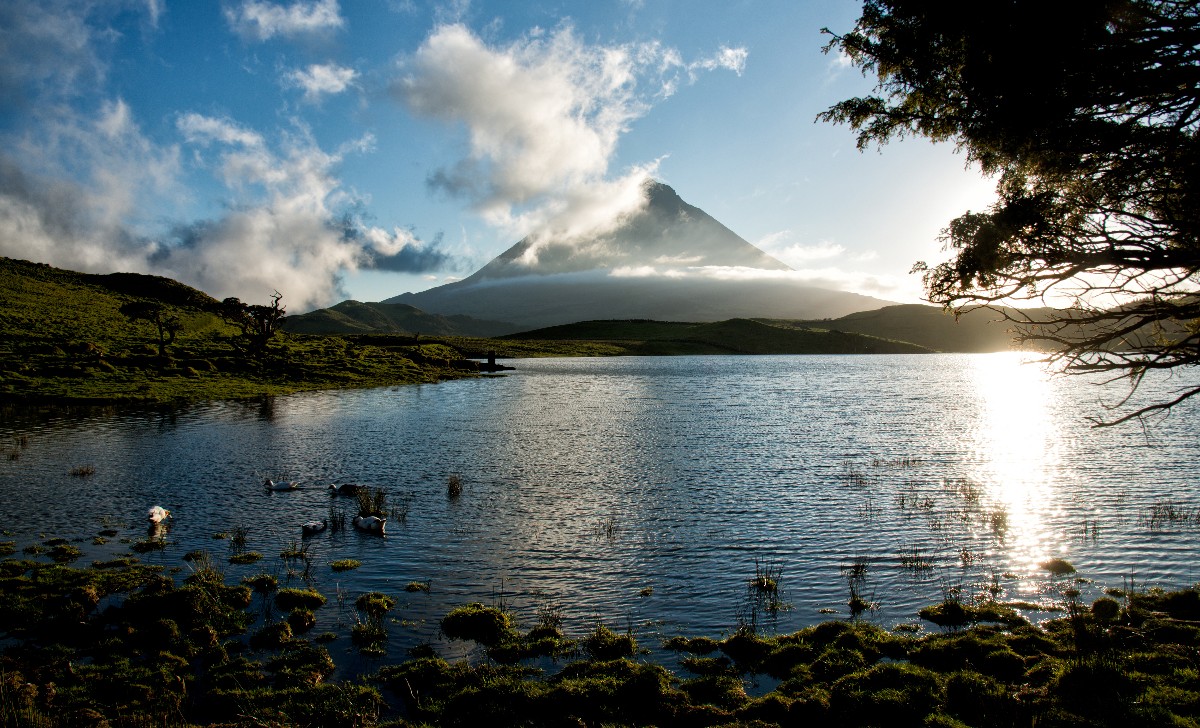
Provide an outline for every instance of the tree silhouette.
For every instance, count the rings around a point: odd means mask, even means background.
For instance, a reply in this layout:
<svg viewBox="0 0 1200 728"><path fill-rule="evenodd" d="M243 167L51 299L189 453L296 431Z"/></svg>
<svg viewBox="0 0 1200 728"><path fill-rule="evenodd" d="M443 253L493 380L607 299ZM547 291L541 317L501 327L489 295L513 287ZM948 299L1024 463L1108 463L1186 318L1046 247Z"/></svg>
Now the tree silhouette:
<svg viewBox="0 0 1200 728"><path fill-rule="evenodd" d="M183 328L182 320L163 304L152 301L131 301L121 306L119 312L132 322L144 321L154 325L157 335L158 358L164 362L167 358L166 347L174 342L176 336Z"/></svg>
<svg viewBox="0 0 1200 728"><path fill-rule="evenodd" d="M220 313L223 319L241 329L241 338L248 355L261 361L265 359L268 351L268 344L277 332L279 326L286 314L285 308L279 304L283 295L276 290L271 297L271 306L246 304L236 297L225 298L220 305Z"/></svg>
<svg viewBox="0 0 1200 728"><path fill-rule="evenodd" d="M942 238L953 259L932 267L918 262L929 299L956 312L979 306L996 307L1013 322L1019 340L1052 350L1049 358L1067 372L1099 372L1130 381L1132 393L1148 372L1195 366L1200 360L1200 154L1200 3L1178 0L988 1L965 8L959 3L906 0L867 0L853 32L833 36L825 51L843 51L857 67L878 77L875 95L841 101L817 117L856 129L859 149L911 135L952 142L985 173L997 176L997 202L984 212L968 212L949 223ZM1114 424L1170 407L1200 392L1191 386L1163 401L1128 411L1103 424ZM1033 312L998 307L1023 302L1051 306Z"/></svg>

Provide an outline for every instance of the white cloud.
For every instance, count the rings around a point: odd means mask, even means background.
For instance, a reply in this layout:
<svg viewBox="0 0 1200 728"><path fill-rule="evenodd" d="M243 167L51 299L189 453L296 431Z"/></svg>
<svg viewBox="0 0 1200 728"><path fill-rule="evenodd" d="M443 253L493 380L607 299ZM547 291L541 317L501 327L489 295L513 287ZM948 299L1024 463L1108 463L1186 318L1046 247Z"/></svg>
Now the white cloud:
<svg viewBox="0 0 1200 728"><path fill-rule="evenodd" d="M850 256L844 246L830 241L822 241L812 244L803 244L794 240L795 234L790 230L783 230L765 236L754 244L758 247L789 266L798 269L807 267L815 262L836 259L845 259L864 260L863 256Z"/></svg>
<svg viewBox="0 0 1200 728"><path fill-rule="evenodd" d="M656 266L618 267L609 272L610 276L620 278L652 278L657 277L673 279L687 278L742 281L786 281L807 286L857 293L899 302L922 302L920 279L914 276L881 275L863 271L845 270L838 267L811 268L788 271L739 267L701 266L681 267L680 266Z"/></svg>
<svg viewBox="0 0 1200 728"><path fill-rule="evenodd" d="M694 72L698 70L712 70L721 69L730 70L739 76L744 72L748 51L744 48L731 48L722 46L714 56L696 61L688 65L689 72Z"/></svg>
<svg viewBox="0 0 1200 728"><path fill-rule="evenodd" d="M343 27L345 22L341 15L338 0L315 0L311 2L295 2L287 6L261 0L245 0L238 6L225 8L225 17L233 30L244 37L264 41L276 36L291 37L333 30Z"/></svg>
<svg viewBox="0 0 1200 728"><path fill-rule="evenodd" d="M262 148L265 142L262 136L256 132L246 129L227 119L221 119L190 112L180 116L176 125L187 141L206 145L213 142L250 148Z"/></svg>
<svg viewBox="0 0 1200 728"><path fill-rule="evenodd" d="M598 225L605 226L642 205L641 183L658 165L650 162L611 178L609 167L619 139L633 121L647 112L656 93L681 73L692 72L676 51L656 44L589 45L581 41L570 26L534 33L504 47L490 47L462 24L440 25L405 64L402 77L393 84L393 93L416 114L454 124L464 124L470 152L454 165L434 171L430 185L469 200L488 223L519 236L549 229L576 236ZM724 48L709 62L700 62L695 68L740 68L745 55ZM649 90L640 90L639 83L649 79Z"/></svg>
<svg viewBox="0 0 1200 728"><path fill-rule="evenodd" d="M86 271L148 271L146 257L154 248L140 231L154 222L140 218L143 211L164 203L169 207L178 191L179 148L173 145L159 146L147 139L138 128L126 103L120 99L103 103L92 117L63 110L11 146L0 160L0 254Z"/></svg>
<svg viewBox="0 0 1200 728"><path fill-rule="evenodd" d="M304 69L294 70L284 75L283 80L285 85L303 90L305 100L309 102L318 102L322 95L342 93L354 83L359 74L354 69L333 64L313 64Z"/></svg>

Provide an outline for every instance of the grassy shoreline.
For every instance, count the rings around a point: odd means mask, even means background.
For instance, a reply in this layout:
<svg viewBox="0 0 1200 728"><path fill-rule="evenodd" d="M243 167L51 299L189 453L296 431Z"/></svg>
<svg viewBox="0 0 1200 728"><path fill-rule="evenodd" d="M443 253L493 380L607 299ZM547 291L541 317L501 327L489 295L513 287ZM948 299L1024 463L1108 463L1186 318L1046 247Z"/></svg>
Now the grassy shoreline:
<svg viewBox="0 0 1200 728"><path fill-rule="evenodd" d="M965 726L1199 725L1200 713L1200 590L1150 591L1104 597L1087 606L1065 589L1062 617L1035 626L1001 604L946 601L921 611L924 621L943 628L922 635L854 619L829 621L788 634L766 634L744 627L722 636L672 636L658 647L680 655L675 672L656 661L634 637L599 624L587 634L564 634L561 615L550 609L522 619L497 605L469 604L453 609L439 622L444 637L477 645L470 660L448 662L433 644L418 645L402 660L383 665L363 679L331 681L336 665L326 645L340 637L364 655L383 656L393 618L404 618L395 593L339 594L358 614L346 634L314 631L314 613L333 608L331 597L308 585L285 586L267 572L230 584L210 553L189 552L182 568L142 563L140 541L126 553L76 568L83 551L63 538L44 538L19 552L14 541L0 541L0 723L14 726L473 725L484 717L489 725L717 725ZM760 681L770 688L751 694L747 680Z"/></svg>

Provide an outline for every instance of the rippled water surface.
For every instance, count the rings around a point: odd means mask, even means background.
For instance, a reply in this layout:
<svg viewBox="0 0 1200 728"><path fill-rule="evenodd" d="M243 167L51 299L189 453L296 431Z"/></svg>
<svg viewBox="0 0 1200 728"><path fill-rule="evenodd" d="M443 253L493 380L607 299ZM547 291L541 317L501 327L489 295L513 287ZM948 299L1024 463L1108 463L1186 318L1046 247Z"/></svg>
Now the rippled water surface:
<svg viewBox="0 0 1200 728"><path fill-rule="evenodd" d="M214 403L172 412L10 418L0 424L0 489L3 526L19 548L59 535L77 539L91 559L118 553L145 536L144 513L156 503L173 511L168 549L147 559L186 570L183 554L202 548L224 565L230 543L212 536L245 526L249 548L267 555L258 565L226 567L230 579L267 570L288 580L288 566L277 554L300 535L300 523L352 508L352 500L330 498L325 485L348 480L383 487L392 506L407 506L407 519L392 518L386 538L327 532L308 540L316 586L330 597L317 631L352 625L354 596L380 590L399 597L389 645L394 657L417 642L438 641L437 618L464 601L505 602L530 624L538 607L557 606L576 635L602 621L617 629L630 627L652 645L660 634L719 635L749 620L781 632L848 615L849 569L856 563L866 572L855 588L878 607L862 617L888 625L917 621L915 611L951 591L1052 605L1065 585L1038 568L1049 557L1069 559L1087 598L1127 582L1178 588L1200 581L1197 407L1189 404L1150 425L1094 430L1085 419L1125 393L1069 378L1049 378L1014 354L856 357L704 357L522 360L509 376L421 386L279 397L267 403ZM748 606L747 584L758 568L778 571L785 610L765 615ZM302 481L296 492L268 493L259 485L264 476ZM1142 395L1161 395L1186 383L1167 379L1145 385ZM121 534L106 545L91 545L91 537L114 523ZM342 558L360 559L362 568L335 574L327 563ZM463 494L450 500L445 487L450 473L462 474ZM404 592L410 581L429 581L430 593ZM88 478L68 474L79 466L95 467Z"/></svg>

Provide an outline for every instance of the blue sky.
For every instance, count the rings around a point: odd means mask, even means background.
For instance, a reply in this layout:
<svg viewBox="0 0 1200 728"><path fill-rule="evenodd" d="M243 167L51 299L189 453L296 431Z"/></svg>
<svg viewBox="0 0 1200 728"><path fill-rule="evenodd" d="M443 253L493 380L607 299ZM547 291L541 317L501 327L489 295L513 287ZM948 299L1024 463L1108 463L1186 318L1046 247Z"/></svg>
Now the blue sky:
<svg viewBox="0 0 1200 728"><path fill-rule="evenodd" d="M634 184L647 175L663 181L738 234L791 265L802 282L900 301L919 301L919 279L907 273L915 261L944 259L937 236L950 218L989 203L993 188L948 147L910 140L859 153L850 129L815 123L814 116L840 99L869 92L873 81L822 50L821 27L849 31L860 11L858 2L593 0L586 2L231 0L221 2L5 0L0 12L0 254L90 272L132 271L171 276L213 294L263 303L277 289L293 312L352 299L373 301L463 278L529 233L582 229L621 211Z"/></svg>

